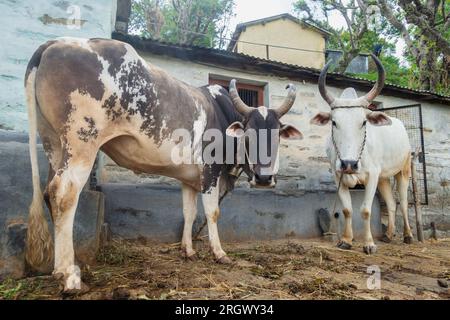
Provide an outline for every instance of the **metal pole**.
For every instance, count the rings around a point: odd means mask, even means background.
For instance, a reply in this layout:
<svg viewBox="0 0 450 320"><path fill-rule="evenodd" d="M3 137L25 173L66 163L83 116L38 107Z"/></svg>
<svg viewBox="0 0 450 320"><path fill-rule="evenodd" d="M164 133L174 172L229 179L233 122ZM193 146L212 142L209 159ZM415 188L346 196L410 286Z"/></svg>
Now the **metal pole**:
<svg viewBox="0 0 450 320"><path fill-rule="evenodd" d="M417 233L418 241L423 242L424 240L423 231L422 214L422 210L420 200L418 193L417 178L417 174L416 170L415 161L417 159L418 153L418 149L413 155L411 163L411 172L412 182L414 201L415 212L416 222Z"/></svg>

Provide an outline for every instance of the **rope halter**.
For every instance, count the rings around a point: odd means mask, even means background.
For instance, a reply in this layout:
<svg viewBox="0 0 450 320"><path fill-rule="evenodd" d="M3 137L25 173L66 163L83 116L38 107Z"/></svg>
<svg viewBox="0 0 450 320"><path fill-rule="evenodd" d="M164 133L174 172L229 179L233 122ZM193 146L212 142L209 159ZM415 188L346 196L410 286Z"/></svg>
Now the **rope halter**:
<svg viewBox="0 0 450 320"><path fill-rule="evenodd" d="M367 125L366 123L364 133L364 137L359 153L357 160L358 163L361 160L363 152L364 151L367 139ZM342 159L341 154L335 140L334 131L334 126L332 126L331 134L332 140L332 142L339 160L342 162ZM351 106L343 107L345 106L341 106L337 107L332 107L331 110L340 109L357 108L361 108L371 110L367 107L363 106Z"/></svg>

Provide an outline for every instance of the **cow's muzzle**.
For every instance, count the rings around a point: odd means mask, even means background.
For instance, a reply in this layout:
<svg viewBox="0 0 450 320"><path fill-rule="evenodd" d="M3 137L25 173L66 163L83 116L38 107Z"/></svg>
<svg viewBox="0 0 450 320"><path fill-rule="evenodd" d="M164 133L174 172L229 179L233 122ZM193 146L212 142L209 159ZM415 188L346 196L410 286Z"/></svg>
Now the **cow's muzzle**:
<svg viewBox="0 0 450 320"><path fill-rule="evenodd" d="M349 160L341 160L341 171L345 174L353 174L357 172L359 168L359 161Z"/></svg>
<svg viewBox="0 0 450 320"><path fill-rule="evenodd" d="M272 175L263 176L257 175L259 174L254 174L252 179L250 180L250 184L252 188L275 188L276 184L276 177Z"/></svg>

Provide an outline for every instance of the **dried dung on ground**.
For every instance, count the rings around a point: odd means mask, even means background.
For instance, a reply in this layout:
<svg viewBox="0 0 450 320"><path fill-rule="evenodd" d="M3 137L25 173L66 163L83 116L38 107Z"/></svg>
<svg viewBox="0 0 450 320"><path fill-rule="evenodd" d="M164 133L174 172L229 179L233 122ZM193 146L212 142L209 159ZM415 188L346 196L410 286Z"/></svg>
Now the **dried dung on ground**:
<svg viewBox="0 0 450 320"><path fill-rule="evenodd" d="M96 265L82 267L83 280L90 289L87 293L76 295L63 295L59 284L50 276L35 277L19 280L7 280L0 284L0 299L226 299L450 299L449 289L444 286L450 281L450 239L409 245L394 241L390 244L378 244L378 254L371 256L363 255L361 243L356 243L352 251L346 251L336 248L332 243L315 240L288 240L236 243L227 243L223 246L233 261L234 265L220 265L215 263L206 240L194 243L199 257L194 261L187 261L181 257L178 244L171 245L148 243L144 241L125 241L115 239L98 254ZM376 275L368 274L368 267L379 269L381 289L370 290L376 283Z"/></svg>

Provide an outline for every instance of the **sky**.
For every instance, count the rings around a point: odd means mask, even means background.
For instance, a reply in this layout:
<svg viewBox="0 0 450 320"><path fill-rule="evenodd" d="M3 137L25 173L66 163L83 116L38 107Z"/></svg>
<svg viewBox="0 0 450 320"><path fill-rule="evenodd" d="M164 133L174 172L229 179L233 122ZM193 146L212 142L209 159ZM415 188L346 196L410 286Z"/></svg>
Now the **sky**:
<svg viewBox="0 0 450 320"><path fill-rule="evenodd" d="M231 22L231 30L234 30L237 24L284 13L290 13L295 15L293 11L293 4L296 0L235 0L236 6L235 10L236 16ZM338 28L345 26L345 19L337 13L330 16L330 23L333 27ZM397 42L396 55L403 61L402 53L405 46L404 41L400 40Z"/></svg>
<svg viewBox="0 0 450 320"><path fill-rule="evenodd" d="M236 6L235 11L237 16L232 20L233 28L239 23L255 20L259 19L284 13L290 13L295 15L293 9L293 4L297 1L293 0L235 0ZM345 22L343 20L338 14L331 16L330 22L332 26L337 27L343 26Z"/></svg>
<svg viewBox="0 0 450 320"><path fill-rule="evenodd" d="M270 16L277 15L283 13L293 13L292 7L295 0L256 0L258 1L250 0L235 0L236 6L235 11L237 15L233 22L235 24L259 19Z"/></svg>

